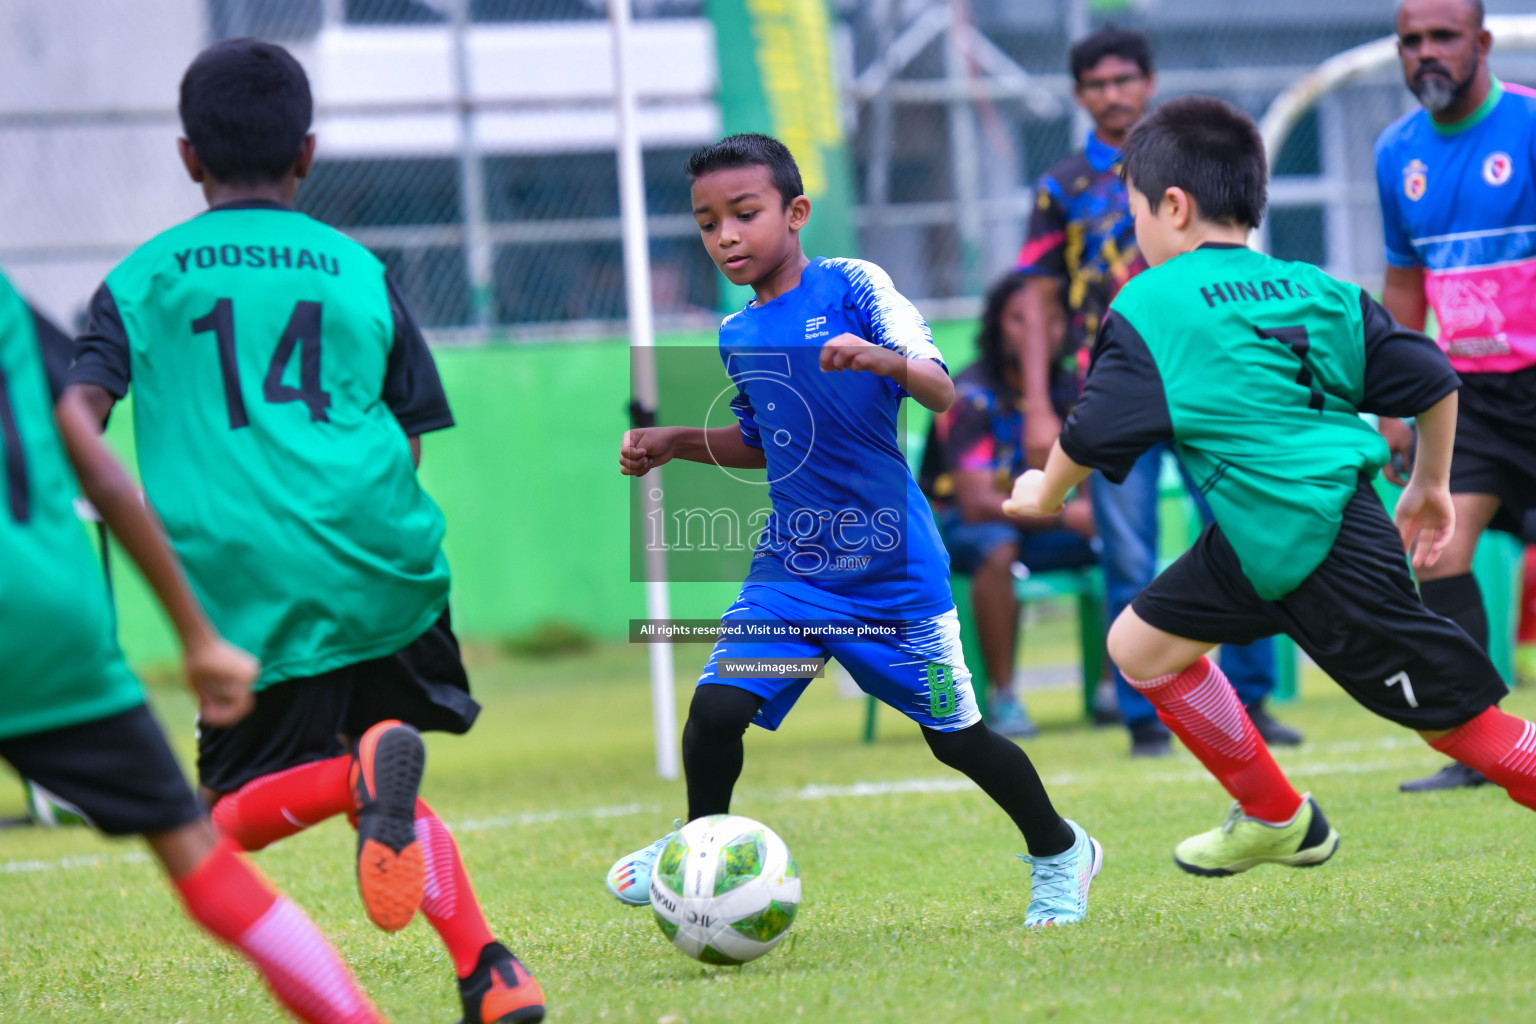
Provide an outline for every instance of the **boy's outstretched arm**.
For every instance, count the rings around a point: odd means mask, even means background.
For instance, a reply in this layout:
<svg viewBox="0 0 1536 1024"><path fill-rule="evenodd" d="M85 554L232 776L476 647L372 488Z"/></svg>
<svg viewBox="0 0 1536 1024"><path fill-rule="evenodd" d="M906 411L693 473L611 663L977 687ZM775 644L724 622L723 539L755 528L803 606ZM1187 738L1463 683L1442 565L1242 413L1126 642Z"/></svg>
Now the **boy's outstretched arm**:
<svg viewBox="0 0 1536 1024"><path fill-rule="evenodd" d="M946 412L954 402L955 394L953 383L944 367L932 357L910 358L900 352L845 333L827 341L820 351L820 365L823 372L868 371L894 380L918 402L934 412Z"/></svg>
<svg viewBox="0 0 1536 1024"><path fill-rule="evenodd" d="M834 260L850 285L849 297L856 309L860 333L845 333L829 339L820 350L820 363L822 371L863 370L890 378L919 403L935 412L946 412L954 402L955 391L938 348L933 343L931 331L918 309L896 289L888 274L876 265L856 260Z"/></svg>
<svg viewBox="0 0 1536 1024"><path fill-rule="evenodd" d="M83 383L70 385L66 390L66 394L77 398L89 412L99 434L103 430L117 399L105 388L96 384Z"/></svg>
<svg viewBox="0 0 1536 1024"><path fill-rule="evenodd" d="M1159 371L1138 331L1117 312L1111 311L1101 325L1084 390L1049 454L1044 471L1031 469L1015 480L1012 494L1003 510L1013 516L1052 515L1060 509L1068 493L1097 469L1112 483L1121 483L1144 452L1161 442L1173 440L1173 428Z"/></svg>
<svg viewBox="0 0 1536 1024"><path fill-rule="evenodd" d="M177 560L167 544L157 517L142 501L137 487L99 438L99 417L79 390L70 389L55 406L55 418L67 452L84 493L145 576L172 621L182 645L189 682L199 696L201 721L214 726L229 726L244 717L255 704L251 689L259 671L255 658L222 640L195 598Z"/></svg>
<svg viewBox="0 0 1536 1024"><path fill-rule="evenodd" d="M1362 292L1360 299L1365 360L1362 398L1357 408L1385 418L1417 417L1419 440L1411 476L1397 506L1394 516L1414 568L1434 565L1454 535L1455 517L1448 484L1461 381L1436 343L1417 330L1398 322L1387 307ZM1408 310L1422 321L1422 311Z"/></svg>
<svg viewBox="0 0 1536 1024"><path fill-rule="evenodd" d="M738 426L711 428L666 426L631 429L625 432L621 441L620 462L622 475L640 476L674 459L680 459L731 468L765 468L766 460L763 450L746 443Z"/></svg>
<svg viewBox="0 0 1536 1024"><path fill-rule="evenodd" d="M1449 475L1458 408L1458 392L1452 391L1417 417L1419 440L1417 454L1410 479L1397 504L1395 518L1406 550L1415 569L1434 565L1455 534L1455 511L1449 487Z"/></svg>
<svg viewBox="0 0 1536 1024"><path fill-rule="evenodd" d="M1050 516L1060 512L1069 492L1088 478L1093 469L1078 464L1067 455L1058 441L1052 448L1044 470L1030 469L1015 480L1011 497L1003 505L1004 512L1012 516Z"/></svg>

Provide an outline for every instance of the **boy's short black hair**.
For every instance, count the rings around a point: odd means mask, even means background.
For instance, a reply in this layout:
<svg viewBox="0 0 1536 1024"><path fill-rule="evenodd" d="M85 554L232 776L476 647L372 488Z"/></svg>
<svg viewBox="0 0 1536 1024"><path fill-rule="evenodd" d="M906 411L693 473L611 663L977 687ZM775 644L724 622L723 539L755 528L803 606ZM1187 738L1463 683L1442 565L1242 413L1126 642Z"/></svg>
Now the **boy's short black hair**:
<svg viewBox="0 0 1536 1024"><path fill-rule="evenodd" d="M1070 70L1075 82L1080 82L1083 74L1094 67L1107 56L1116 56L1134 62L1145 76L1153 73L1153 62L1150 46L1145 36L1138 32L1110 24L1078 41L1070 50Z"/></svg>
<svg viewBox="0 0 1536 1024"><path fill-rule="evenodd" d="M181 80L179 110L185 136L208 172L219 181L235 184L262 184L280 180L290 171L300 154L312 121L313 103L308 79L301 65L282 47L252 38L236 38L218 42L202 51L191 63Z"/></svg>
<svg viewBox="0 0 1536 1024"><path fill-rule="evenodd" d="M785 207L804 192L800 171L792 154L782 142L761 133L743 133L729 136L717 142L700 148L690 156L685 166L690 183L706 174L721 170L751 166L763 166L769 170L771 180Z"/></svg>
<svg viewBox="0 0 1536 1024"><path fill-rule="evenodd" d="M1159 106L1136 125L1121 152L1121 176L1145 196L1155 213L1167 188L1180 187L1192 198L1202 219L1256 229L1261 222L1267 202L1268 169L1263 141L1253 120L1243 111L1213 96L1184 96Z"/></svg>

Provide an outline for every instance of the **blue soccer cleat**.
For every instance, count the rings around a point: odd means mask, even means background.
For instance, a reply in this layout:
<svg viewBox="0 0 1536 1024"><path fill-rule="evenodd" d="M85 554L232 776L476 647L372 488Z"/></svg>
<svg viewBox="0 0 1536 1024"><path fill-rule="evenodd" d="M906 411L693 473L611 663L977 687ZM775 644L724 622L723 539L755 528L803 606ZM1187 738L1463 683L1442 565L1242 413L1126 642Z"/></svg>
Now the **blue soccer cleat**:
<svg viewBox="0 0 1536 1024"><path fill-rule="evenodd" d="M653 842L646 847L619 859L610 869L606 878L607 890L621 902L633 906L650 905L650 886L653 869L663 850L678 833L676 827L673 831ZM675 820L674 825L680 827L683 822Z"/></svg>
<svg viewBox="0 0 1536 1024"><path fill-rule="evenodd" d="M1031 928L1081 922L1086 916L1089 888L1103 866L1102 846L1073 821L1065 820L1077 838L1072 847L1057 855L1039 858L1019 855L1031 865L1031 898L1026 915L1025 926Z"/></svg>

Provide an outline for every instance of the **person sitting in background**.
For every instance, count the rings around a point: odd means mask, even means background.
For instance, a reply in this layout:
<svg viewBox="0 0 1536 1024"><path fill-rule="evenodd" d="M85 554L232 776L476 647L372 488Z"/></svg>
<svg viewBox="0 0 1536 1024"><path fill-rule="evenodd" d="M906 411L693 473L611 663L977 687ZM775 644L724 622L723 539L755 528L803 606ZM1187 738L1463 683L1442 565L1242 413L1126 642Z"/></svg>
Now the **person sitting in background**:
<svg viewBox="0 0 1536 1024"><path fill-rule="evenodd" d="M1059 514L1023 520L1009 519L1001 509L1013 479L1025 470L1023 385L1018 354L1006 342L1006 321L1022 319L1025 275L1012 272L994 285L987 297L978 340L979 359L956 378L957 400L947 413L935 418L926 475L954 572L969 575L972 601L989 687L987 704L989 725L1004 736L1033 737L1038 731L1013 687L1013 667L1018 638L1019 606L1014 590L1014 563L1021 562L1031 572L1080 567L1097 561L1091 505L1085 497L1069 502ZM1064 416L1076 382L1065 372L1054 382L1052 402Z"/></svg>

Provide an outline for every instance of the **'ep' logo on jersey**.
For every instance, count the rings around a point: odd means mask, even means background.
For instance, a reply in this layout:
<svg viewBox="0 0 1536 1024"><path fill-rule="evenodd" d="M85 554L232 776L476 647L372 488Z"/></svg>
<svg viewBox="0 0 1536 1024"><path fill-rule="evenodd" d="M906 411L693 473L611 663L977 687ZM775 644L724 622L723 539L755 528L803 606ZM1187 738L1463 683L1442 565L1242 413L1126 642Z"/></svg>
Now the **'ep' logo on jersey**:
<svg viewBox="0 0 1536 1024"><path fill-rule="evenodd" d="M1491 186L1500 186L1509 181L1512 176L1513 162L1509 155L1501 151L1496 151L1488 156L1483 163L1482 172L1484 180Z"/></svg>

